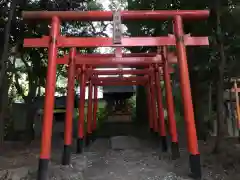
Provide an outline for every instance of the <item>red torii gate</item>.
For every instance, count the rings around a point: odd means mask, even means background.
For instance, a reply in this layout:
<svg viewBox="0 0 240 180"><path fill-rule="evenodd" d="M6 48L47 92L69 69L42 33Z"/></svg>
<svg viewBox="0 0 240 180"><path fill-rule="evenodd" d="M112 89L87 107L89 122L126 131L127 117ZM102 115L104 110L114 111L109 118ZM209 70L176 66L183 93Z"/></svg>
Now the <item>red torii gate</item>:
<svg viewBox="0 0 240 180"><path fill-rule="evenodd" d="M177 55L180 73L180 81L184 107L184 115L186 123L186 127L188 142L188 148L190 155L190 169L193 177L201 177L200 154L198 150L198 146L195 126L193 109L188 69L186 50L185 46L208 45L208 37L198 37L184 36L182 19L207 19L209 15L209 10L198 10L188 11L184 10L164 11L140 11L124 11L120 12L123 21L130 20L166 20L172 17L174 26L174 36L162 37L123 37L120 44L114 44L112 38L94 37L96 38L87 38L65 37L60 35L60 20L65 21L70 20L93 21L107 21L112 20L113 13L109 11L95 11L85 12L57 11L46 12L42 11L23 12L23 18L30 20L51 20L51 24L50 35L42 38L24 39L24 47L45 47L49 48L49 58L47 76L46 93L45 98L42 137L42 143L39 163L38 180L47 180L47 175L48 163L50 158L53 112L56 75L56 68L57 64L69 64L69 68L68 79L74 79L75 75L75 64L81 65L81 73L80 82L82 83L81 92L85 91L86 74L85 72L89 65L91 67L102 65L137 65L147 66L154 65L149 68L157 69L155 74L149 76L147 92L148 94L148 108L155 103L155 90L154 85L158 86L159 69L153 66L163 65L163 72L167 94L168 116L170 132L172 139L172 149L178 147L177 135L173 133L176 129L176 123L174 117L173 106L173 102L167 58L165 52L161 52L162 58L160 61L150 57L106 57L94 59L87 57L86 58L77 56L74 49L71 50L69 60L62 58L57 59L57 52L58 48L65 47L117 47L144 46L177 46ZM160 132L162 137L166 136L162 124L158 127L156 113L149 113L150 119L150 127L156 132ZM65 133L65 143L63 161L69 163L69 159L71 140L70 133ZM68 103L66 117L66 130L73 126L70 117L73 106ZM83 106L84 102L84 98L80 98L79 106L80 108L79 123L83 123L84 119ZM68 81L68 102L72 99L73 94L72 81ZM158 102L161 101L161 95L158 91ZM89 100L89 113L91 110L91 100ZM81 136L84 137L83 131L79 131ZM80 146L83 140L78 139ZM89 86L92 87L91 81L89 81ZM163 116L160 111L159 116ZM80 94L84 97L86 94ZM154 107L153 111L157 111Z"/></svg>
<svg viewBox="0 0 240 180"><path fill-rule="evenodd" d="M144 69L140 70L136 69L132 70L98 70L88 69L85 74L86 78L90 77L91 81L91 85L89 82L89 86L96 85L94 86L115 85L140 85L145 86L149 79L146 75L150 75L154 73L154 69ZM104 77L96 77L99 75L116 75L116 74L120 75L127 74L137 75L138 74L146 74L145 77L109 77L108 78ZM164 117L163 112L162 105L159 105L160 109L158 111L160 116L162 116L158 118L161 119L162 124L164 124ZM91 136L92 132L89 128L90 128L90 125L88 125L88 132L86 137L87 141L87 144L89 144L89 138L87 137ZM161 136L163 140L165 146L164 151L168 150L167 149L166 139L166 135L165 132L163 137L163 135ZM155 123L154 130L155 133L158 133L159 130L157 126L159 126ZM89 92L89 106L90 108L92 103L90 97L92 92ZM79 139L83 140L84 133L82 132L80 134ZM171 73L174 71L172 67L168 67L168 68ZM157 75L158 82L160 83L160 79L159 75L161 74L155 74ZM79 127L80 131L84 130L80 127L84 127L82 123ZM159 85L157 91L157 92L161 92L160 85L159 83ZM83 105L82 104L79 111L82 112ZM79 145L77 149L81 149L83 145ZM176 152L175 155L173 153L173 157L177 157ZM161 99L157 102L162 104ZM160 73L160 69L159 68L159 72L157 71L155 73ZM154 118L154 122L155 122L157 121L155 117ZM78 144L83 144L78 141L77 145ZM81 95L82 94L86 93L81 91ZM71 103L72 99L67 102ZM155 98L153 98L153 104L155 100ZM90 110L87 114L91 114ZM82 152L83 151L79 150L78 152ZM81 120L78 121L83 123ZM154 83L153 85L152 89L153 87L154 89ZM151 97L151 94L148 96ZM88 118L90 120L91 118L92 117ZM80 116L81 118L81 114L80 112ZM164 128L165 124L164 126L161 126ZM90 76L93 75L93 77ZM88 88L91 89L91 87ZM132 62L128 63L129 64ZM157 65L156 68L158 67ZM178 152L178 147L177 150Z"/></svg>
<svg viewBox="0 0 240 180"><path fill-rule="evenodd" d="M156 72L155 74L154 69L136 70L100 70L91 70L94 71L96 76L96 74L105 74L110 75L114 73L120 72L120 74L129 74L127 73L136 74L146 74L151 76L153 82L148 85L151 87L147 87L152 91L156 90L154 85L156 84L157 92L159 92L158 101L157 100L158 106L158 112L159 118L158 116L159 125L157 121L157 116L153 116L153 121L155 123L149 123L153 125L150 127L156 134L161 136L163 147L163 151L167 151L167 145L165 127L164 119L164 115L161 97L160 78L160 70L157 70L158 66L156 66ZM145 75L144 77L107 77L109 78L103 77L91 77L91 83L96 86L113 85L139 85L146 86L149 81L149 77ZM154 94L157 94L153 92L148 95L151 99L152 104L151 105L152 108L155 113L152 114L156 114L155 109L154 103L156 102ZM89 136L93 133L90 128L91 127L88 123L88 135L86 136L87 140L87 144L89 144L89 138L87 137ZM90 108L92 103L91 100L91 95L89 95L89 106ZM179 153L174 153L173 157L177 158ZM179 152L177 147L175 147L175 152ZM173 69L168 67L172 73ZM88 117L90 125L91 118L89 118ZM87 114L91 114L90 110ZM149 115L153 112L149 111ZM176 130L174 133L177 134ZM156 80L155 78L154 80L155 76L156 74ZM82 126L84 125L80 125L80 127ZM92 120L95 121L95 119ZM71 102L70 100L69 103Z"/></svg>
<svg viewBox="0 0 240 180"><path fill-rule="evenodd" d="M92 85L98 86L113 85L146 85L147 80L146 77L118 78L95 78L95 80L93 76L89 89L90 89ZM88 76L105 75L114 75L119 74L117 75L130 74L134 75L141 74L145 74L154 73L153 70L148 69L140 70L134 69L136 70L100 70L86 69L86 73L84 77L88 78ZM77 145L78 145L77 150L78 154L82 152L82 142L84 138L83 126L83 122L82 118L79 121L79 137ZM85 56L90 58L89 61L81 61L82 65L92 64L96 65L96 63L101 64L101 63L97 62L97 58L102 56L98 54L92 54L90 55L81 55L81 57ZM107 65L111 64L111 65L115 66L119 65L119 61L114 60L106 61L102 62L102 64ZM86 138L86 144L89 144L91 134L94 134L90 128L91 127L88 123L88 132ZM162 133L162 138L164 146L163 151L167 151L166 133ZM141 61L138 62L141 67L141 65L145 66L148 65L149 67L149 62L152 63L157 61L152 58L150 58L146 65L145 59L143 59L144 63L142 65ZM159 106L162 107L158 111L161 117L162 123L164 125L164 115L162 105ZM122 59L123 64L129 65L133 63L127 59L123 58ZM70 158L70 154L65 154L63 155L69 158L64 158L68 160L62 162L68 162L62 164L69 164ZM173 53L168 53L172 60L169 62L176 63L176 58L171 54ZM70 56L66 55L62 58L58 58L58 62L67 61L66 57ZM93 106L91 100L92 95L90 90L89 95L89 107ZM80 115L79 117L83 117L83 105L82 104L79 111ZM139 55L139 53L135 54L129 54L123 55L126 57L134 56L135 55ZM91 118L91 113L89 108L88 110L88 115L89 123ZM157 124L155 124L154 129L155 133L159 133L158 132ZM170 65L168 68L171 74L174 70ZM112 57L112 54L104 54L103 57ZM173 153L173 157L179 157L178 153ZM159 84L157 92L161 91L160 88L160 84ZM156 53L150 53L149 56L156 55ZM178 152L178 147L175 147L176 150L173 152ZM74 57L77 61L77 57L80 59L78 55ZM91 60L92 57L95 63L94 64ZM81 95L86 93L81 91ZM72 99L67 102L72 103ZM66 131L65 133L70 133L70 131ZM152 101L156 101L154 97ZM159 77L157 77L159 82L160 83ZM163 102L158 101L159 104ZM133 57L136 59L138 57ZM79 65L76 66L79 68ZM151 94L148 96L151 97ZM95 115L95 111L93 114ZM166 125L162 126L163 127Z"/></svg>

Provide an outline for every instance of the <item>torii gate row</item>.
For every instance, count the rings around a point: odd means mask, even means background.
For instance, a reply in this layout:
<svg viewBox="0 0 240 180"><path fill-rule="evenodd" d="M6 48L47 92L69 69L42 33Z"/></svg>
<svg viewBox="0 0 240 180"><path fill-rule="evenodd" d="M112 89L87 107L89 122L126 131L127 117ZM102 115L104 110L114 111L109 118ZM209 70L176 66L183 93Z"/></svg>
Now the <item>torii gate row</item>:
<svg viewBox="0 0 240 180"><path fill-rule="evenodd" d="M157 102L158 104L158 113L160 122L158 126L157 121L157 116L151 117L149 119L155 118L150 124L150 128L156 133L159 133L162 139L163 145L163 151L167 150L166 136L164 120L164 116L161 93L160 84L160 76L163 75L163 71L158 64L153 65L149 65L149 68L144 69L124 70L95 70L91 68L87 68L85 65L81 66L75 64L75 60L76 48L71 48L69 59L69 74L70 70L74 70L73 66L77 66L77 74L80 74L80 82L90 81L86 84L89 86L89 107L93 106L92 105L92 99L91 101L92 93L92 86L96 86L113 85L117 86L128 85L140 85L144 86L151 80L153 80L153 85L149 87L153 89L155 84L157 89L155 93L153 92L147 96L150 97L157 92L158 96ZM179 157L179 150L177 144L177 135L176 128L170 127L170 131L173 136L172 141L172 149L173 155L172 153L173 158ZM102 75L105 74L109 75L124 74L128 74L135 75L139 74L146 75L143 77L98 77L98 75ZM81 132L79 136L78 147L78 151L82 153L82 148L81 143L84 137L84 131L80 128L84 125L78 125ZM78 117L83 117L84 107L84 99L82 99L81 105L79 108L80 116ZM174 69L165 62L167 68L166 75L174 72ZM93 130L90 129L90 124L88 130L86 138L89 145L89 136L91 136ZM85 94L85 83L81 83L82 87L79 94ZM154 95L151 99L153 103L157 100ZM150 116L154 112L156 112L156 109L149 111ZM68 86L69 89L73 88L74 83L72 82L72 87ZM70 103L72 102L72 99L68 99L67 102ZM94 116L93 121L95 122L92 124L96 124L96 120ZM91 108L88 113L88 114L92 115ZM169 120L175 121L173 117ZM157 128L161 124L161 129ZM80 118L79 122L83 122ZM65 146L67 146L67 142L65 142ZM72 76L72 81L75 79ZM170 112L172 113L174 117L173 111ZM150 80L149 76L152 76ZM169 85L170 83L170 77L169 79ZM98 103L95 100L94 103ZM94 105L95 108L98 105ZM172 107L167 109L173 109ZM69 113L73 113L70 110ZM169 124L174 124L173 122ZM95 111L92 113L95 114ZM150 106L154 106L154 104ZM91 118L89 122L91 122ZM66 154L63 156L67 156Z"/></svg>
<svg viewBox="0 0 240 180"><path fill-rule="evenodd" d="M156 99L155 95L158 94L157 105L158 103L159 125L157 120L157 116L154 116L154 124L150 122L150 128L154 130L155 133L159 134L164 142L165 147L164 145L163 151L167 151L166 136L164 120L164 116L161 93L160 82L160 77L162 73L159 68L157 68L155 73L154 68L150 67L150 70L141 70L141 73L145 73L145 75L144 76L120 77L103 77L91 76L88 80L84 79L85 80L81 79L81 82L86 81L84 82L89 81L87 83L81 84L82 86L80 94L84 94L85 86L87 84L89 88L89 107L91 107L92 103L92 98L91 100L92 94L92 86L98 86L113 85L117 86L128 85L137 85L148 86L148 89L152 89L153 92L148 95L149 97L153 96L151 100L153 104L151 106L153 110L150 111L149 114L156 114L156 109L154 109L154 101L156 105ZM173 157L178 157L179 152L178 147L174 146L176 150L173 152L178 152L178 153L173 154ZM80 117L83 112L84 106L83 107L84 103L83 101L80 107ZM86 77L85 73L86 75L87 71L83 71L82 78ZM93 133L92 132L89 128L87 135L89 136ZM173 143L177 143L177 138L173 138L172 144ZM72 102L69 98L67 102L71 103ZM90 109L88 113L88 115L92 113ZM75 68L69 68L69 70L73 70ZM133 72L135 71L139 71L140 73L140 70L133 70ZM175 132L171 134L177 134L176 130ZM104 74L105 70L101 70ZM74 79L74 77L72 77L72 82ZM156 88L156 92L154 92L155 87ZM168 69L166 72L169 74ZM91 122L91 119L87 122ZM94 122L97 119L93 119ZM84 132L80 134L84 135ZM148 118L151 120L152 116L151 118ZM161 127L160 129L157 127ZM94 102L97 103L97 101ZM83 139L83 137L80 138ZM75 83L70 83L73 84Z"/></svg>
<svg viewBox="0 0 240 180"><path fill-rule="evenodd" d="M149 64L154 65L155 65L156 68L161 67L163 63L162 59L160 59L156 58L157 54L158 53L135 53L121 54L121 57L116 57L116 54L76 54L76 50L72 47L72 57L68 55L66 55L63 57L57 59L57 63L60 64L70 64L68 63L72 61L72 58L74 58L74 64L77 68L77 72L80 73L82 66L88 67L90 68L86 68L87 74L87 76L96 75L125 75L123 74L130 75L135 75L148 74L152 71L148 68L145 68L150 66ZM142 65L146 67L144 68L146 69L137 69L125 70L121 69L109 70L93 69L93 66L95 69L97 64L103 66L114 66L119 67L119 66L123 67L123 65L127 65L128 66L134 64L132 63L136 63L137 67ZM176 53L170 52L167 54L169 66L169 72L172 73L175 71L171 65L177 63L177 58L175 54Z"/></svg>
<svg viewBox="0 0 240 180"><path fill-rule="evenodd" d="M150 83L152 84L146 84L151 80L153 81L155 77L149 78L150 74L140 77L100 77L92 76L89 80L85 79L87 71L81 71L82 74L80 82L81 82L80 94L85 94L85 86L88 85L89 92L88 101L88 105L87 128L87 132L86 137L83 128L84 124L84 99L80 97L79 110L79 138L77 144L77 152L80 153L82 152L82 143L85 136L87 146L90 142L90 138L93 134L96 129L96 124L97 99L97 86L114 85L118 86L127 85L138 85L147 86L147 89L153 89L158 88L156 92L161 92L159 75L160 71L156 72L156 82L156 87L154 86L155 82ZM156 106L153 105L157 103L156 102L155 96L149 93L149 97L153 96L151 99L152 105L154 110L149 111L149 114L155 113L154 118L155 119L149 118L150 128L153 129L155 133L159 133L164 141L165 142L166 140L165 124L164 123L164 114L161 99L157 100L158 105L159 119L157 120L156 110ZM68 90L74 89L74 76L69 77L68 86ZM68 164L70 160L69 158L70 154L63 154L63 159L65 159L62 164ZM73 99L69 99L75 97L72 95L71 97L68 93L67 104L72 104ZM73 64L69 65L69 74L74 75L73 71L74 71ZM93 103L92 100L92 91L94 85L94 102L93 111L91 107ZM173 157L177 158L180 150L176 149L175 152L178 152L178 154L174 153ZM65 147L69 145L69 139L65 139ZM65 133L71 134L71 130L66 129ZM71 114L72 118L72 111L67 111L67 114ZM67 124L72 119L66 119ZM165 145L164 151L167 151L166 142ZM164 124L164 126L159 127L160 124ZM155 73L151 69L150 72ZM68 137L71 138L70 134ZM71 87L69 86L71 83ZM68 126L69 128L72 126ZM141 73L145 72L143 71ZM93 119L92 117L93 114ZM162 121L160 122L157 121Z"/></svg>
<svg viewBox="0 0 240 180"><path fill-rule="evenodd" d="M180 82L183 101L184 113L184 118L186 123L186 127L188 146L188 150L190 154L189 163L190 161L190 170L194 178L201 178L201 172L200 155L198 147L193 108L190 85L186 51L186 46L191 45L197 46L208 45L208 37L197 37L185 36L183 29L183 20L195 20L208 18L210 14L208 10L198 10L150 11L139 10L141 11L125 11L119 12L123 21L132 20L167 20L172 19L174 30L173 29L174 36L162 37L124 37L119 44L114 44L112 38L88 38L64 37L60 35L60 21L69 21L73 20L86 21L108 21L113 19L114 13L109 11L91 11L84 12L54 11L50 12L44 11L23 12L23 19L34 20L51 20L50 33L49 37L26 39L24 41L24 47L45 47L49 48L49 54L46 89L44 111L42 134L42 143L39 163L38 180L46 180L47 178L48 166L50 157L52 129L55 87L56 81L56 67L58 63L57 56L58 48L63 47L118 47L151 46L170 46L175 45L177 49L177 54L180 76ZM151 80L149 88L147 88L147 93L154 95L155 88L152 88L155 82ZM149 108L154 99L153 96L149 96L148 106ZM166 93L171 94L171 84L168 84L169 88L166 88ZM170 113L168 113L169 124L174 123L169 127L173 128L175 123L170 122ZM164 76L165 83L166 82L170 82L170 77L166 77ZM67 107L67 111L73 111L71 105ZM172 95L167 95L168 104L171 100L169 100ZM170 74L165 72L169 69L164 67L164 74ZM132 64L136 64L132 61L137 61L137 58L131 60ZM85 80L84 74L82 75L80 80ZM166 66L166 60L162 65ZM168 112L173 110L168 108ZM173 136L171 130L170 132L173 139ZM83 120L84 116L79 118ZM74 90L68 89L69 92ZM153 113L153 117L157 114ZM65 149L69 151L69 147ZM158 91L157 95L160 97ZM164 58L166 59L165 53ZM71 73L69 73L70 78ZM161 81L156 81L156 83Z"/></svg>
<svg viewBox="0 0 240 180"><path fill-rule="evenodd" d="M107 71L108 70L94 71L98 74L105 74L106 71L109 75L113 73L111 72L117 73L117 71L121 72L136 74L141 73L146 75L142 77L100 77L92 76L89 80L88 84L89 88L89 102L88 100L89 106L87 107L92 107L92 98L91 100L92 94L92 86L94 86L94 92L97 92L97 86L114 85L114 86L131 85L139 85L146 86L150 79L149 79L148 75L152 75L150 74L155 72L151 69L149 70L125 70ZM156 114L153 120L151 116L149 119L150 127L155 133L160 135L162 139L163 145L163 151L167 151L166 134L165 130L164 115L162 102L161 97L160 81L159 76L163 72L156 72L156 83L154 82L157 86L156 87L159 94L157 104L158 104L159 124L158 123ZM88 109L88 126L86 140L86 144L89 144L89 138L93 133L96 128L96 119L97 95L98 94L94 93L94 99L93 118L93 126L91 130L91 122L92 108ZM172 155L173 159L178 158L179 156L179 151L178 146L172 146L173 151ZM156 111L154 104L155 100L155 96L154 95L151 99L153 104L151 104L154 110L148 111L150 116L153 112L155 115ZM78 151L82 153L82 147L80 142L81 142L83 138L84 132L81 132L82 135L79 139L81 139L78 144ZM80 107L80 116L83 116L84 108L84 101ZM85 86L86 85L82 84L81 94L84 94L83 90L85 90ZM172 144L176 144L178 140L173 138ZM153 83L152 86L148 87L148 89L152 88L153 89L155 88ZM68 99L67 103L71 103L73 101L70 99ZM152 95L151 93L147 96L151 97ZM173 134L178 134L175 130ZM62 156L70 156L66 154ZM84 125L79 125L80 128ZM66 131L65 134L71 131ZM82 131L84 129L78 128ZM161 127L159 130L158 126ZM70 162L66 162L66 164L68 163ZM67 142L64 143L67 144ZM69 159L70 158L64 158ZM75 83L70 83L73 84ZM81 122L83 121L78 121Z"/></svg>
<svg viewBox="0 0 240 180"><path fill-rule="evenodd" d="M87 84L90 86L89 89L91 91L93 85L97 86L112 85L120 86L125 85L146 85L147 81L147 77L129 77L125 78L123 77L119 77L97 78L96 75L105 74L109 75L118 74L130 74L134 75L141 74L149 75L154 72L154 68L150 66L150 68L143 69L139 70L138 69L132 70L94 70L90 68L86 68L86 65L80 66L73 63L68 66L72 66L76 65L78 67L77 69L77 73L85 72L84 73L82 77L82 78L86 77L86 79L81 79L80 83L81 82L85 82L88 77L95 76L91 78L92 82ZM84 132L82 132L79 136L77 152L82 152L82 147L81 143L84 137ZM76 52L76 48L71 48L70 54L68 63L69 62L75 62L72 60L76 60L75 56ZM82 98L82 104L79 111L80 113L80 117L84 116L83 115L84 105L84 101ZM92 135L92 130L89 129L87 133L86 140L87 138L87 144L89 144L89 139L88 137ZM89 92L89 106L90 108L92 104L90 96L91 98L92 96L92 92ZM82 88L80 94L84 94L86 93L82 91L85 90L85 84L82 83ZM159 114L162 114L161 118L163 121L164 117L162 109L162 104L160 107L161 109ZM173 72L173 68L171 66L167 69L172 73ZM175 153L172 157L178 157L179 153ZM157 134L158 129L156 123L155 125L155 130ZM79 125L80 132L84 130L80 128L84 125ZM78 69L85 67L86 69L81 71ZM156 64L155 68L157 69L160 67ZM71 103L72 102L69 98L67 102ZM92 114L91 110L90 109L88 114ZM95 116L94 116L93 120L94 122L96 121ZM173 151L174 152L178 152L178 151L178 148L174 148L177 149L177 150ZM161 69L159 69L159 73L162 73ZM65 154L64 156L68 156L70 155ZM81 120L79 120L79 122L84 122ZM95 115L95 111L92 113ZM98 102L94 101L95 104ZM70 69L68 70L72 69L74 68L68 68ZM65 145L65 147L67 143L66 141ZM157 80L160 82L160 79ZM70 160L68 159L70 158L65 158L66 159ZM158 87L160 88L160 84ZM174 146L172 147L176 147L178 146ZM98 105L93 106L95 107ZM91 119L91 116L90 118L87 119ZM71 111L68 112L71 113ZM157 92L159 91L158 89ZM151 96L150 94L149 97Z"/></svg>
<svg viewBox="0 0 240 180"><path fill-rule="evenodd" d="M163 72L157 63L155 66L151 65L150 67L145 69L123 70L95 70L91 68L86 68L85 65L81 66L75 64L76 58L76 48L71 48L70 52L69 61L69 74L75 74L75 72L70 72L74 70L73 66L77 67L76 71L78 75L80 73L84 73L86 78L85 81L89 81L85 83L81 83L82 88L80 94L85 94L85 86L88 85L89 86L88 117L87 134L85 137L87 146L89 144L90 138L96 129L96 121L97 99L97 86L114 85L114 86L131 85L139 85L146 86L150 79L148 77L152 75L154 78L151 80L155 80L154 74L156 70L156 81L159 83L153 82L152 86L148 87L153 91L154 87L154 84L156 84L156 92L160 93L157 100L158 108L158 112L159 118L156 114L152 117L149 117L149 122L151 130L160 135L163 143L163 151L167 151L167 145L165 128L163 107L161 98L160 79L159 75L163 75ZM81 122L79 125L79 137L77 145L77 152L82 152L82 142L84 138L84 129L82 129L84 120L80 119L79 122ZM177 138L172 138L172 144L176 144L172 148L172 155L173 159L178 158L179 156L179 150L177 144ZM98 77L98 75L102 75L104 74L108 75L125 74L137 75L141 74L146 76L143 77ZM63 156L63 164L70 164L70 156L69 151L65 150ZM81 100L79 108L80 116L78 117L83 117L84 113L84 99ZM68 89L74 89L74 77L70 78L70 76L68 80L69 82ZM72 111L67 111L67 115L66 124L73 123L69 122L72 118ZM155 108L154 103L156 101L156 97L151 94L147 95L151 98L150 104L152 102L151 106ZM67 106L72 103L73 99L73 95L70 97L68 93L67 102ZM67 138L65 138L65 148L69 146L71 141ZM66 136L71 138L71 129L67 130L66 128L65 133L70 135ZM173 73L173 68L169 65L167 73ZM94 102L92 100L92 86L94 86ZM150 116L151 115L156 113L156 109L149 111ZM172 134L177 134L176 127ZM94 103L93 110L91 109L93 103ZM81 71L84 66L86 69ZM70 128L72 126L66 126ZM81 80L82 82L85 80Z"/></svg>
<svg viewBox="0 0 240 180"><path fill-rule="evenodd" d="M161 91L159 84L155 87L155 82L150 82L156 79L152 78L151 80L148 75L146 75L142 77L110 77L112 78L107 77L105 78L93 77L89 80L87 84L89 89L88 110L88 125L86 139L86 143L89 144L89 139L96 129L96 116L94 116L96 113L96 109L97 108L93 109L93 120L91 116L92 114L92 107L91 109L92 103L92 92L91 90L93 85L94 87L94 92L96 92L97 86L113 85L117 86L128 85L139 85L144 86L152 91L156 88L157 92ZM155 114L154 115L154 117L149 118L149 122L151 130L152 130L161 137L164 142L166 141L166 136L164 118L163 106L162 103L161 98L157 100L159 117L157 117L156 106L156 93L152 94L151 92L148 96L151 98L151 102L150 100L151 106L148 108L152 107L151 111L149 111L149 115ZM94 93L94 107L97 107L97 94ZM163 151L167 151L167 146L165 142L164 146ZM180 154L173 154L173 157L177 158ZM81 108L83 112L84 107L82 105ZM177 148L176 152L180 151Z"/></svg>

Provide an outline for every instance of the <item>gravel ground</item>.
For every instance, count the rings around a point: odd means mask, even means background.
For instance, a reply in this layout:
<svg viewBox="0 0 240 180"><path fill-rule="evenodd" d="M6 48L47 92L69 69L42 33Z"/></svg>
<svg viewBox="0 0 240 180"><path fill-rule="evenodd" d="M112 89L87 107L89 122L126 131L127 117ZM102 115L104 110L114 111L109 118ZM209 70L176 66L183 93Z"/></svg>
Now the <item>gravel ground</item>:
<svg viewBox="0 0 240 180"><path fill-rule="evenodd" d="M100 139L93 144L86 155L88 160L88 168L84 171L83 176L85 180L191 180L188 176L189 170L189 155L185 147L180 147L181 158L175 161L171 160L170 153L161 153L161 149L155 143L140 139L136 147L136 140L130 138L128 143L122 144L123 141L112 138L116 142L112 143L109 139ZM214 139L210 139L208 143L199 142L202 163L202 180L240 180L240 157L239 153L240 149L240 145L234 145L234 143L228 140L226 140L225 148L221 154L211 154L212 146L214 143ZM112 144L117 145L115 150ZM126 141L126 137L122 138ZM118 148L122 146L122 149Z"/></svg>
<svg viewBox="0 0 240 180"><path fill-rule="evenodd" d="M184 177L179 177L174 173L172 164L169 164L169 154L161 154L162 160L159 160L159 149L155 146L147 142L139 141L139 146L136 147L136 139L134 140L131 136L128 143L128 138L123 137L126 143L122 143L121 138L115 138L113 143L118 145L117 150L113 149L109 140L107 139L103 139L96 141L93 145L89 150L87 157L88 157L88 168L84 171L83 175L85 180L186 180L190 178ZM133 148L129 145L134 141ZM124 147L121 149L120 147Z"/></svg>
<svg viewBox="0 0 240 180"><path fill-rule="evenodd" d="M181 157L178 161L172 161L169 153L162 154L159 145L148 140L129 138L124 137L124 141L122 141L117 138L113 138L114 143L108 139L98 139L87 149L85 151L83 155L72 155L72 165L64 167L60 165L62 145L53 147L52 160L49 170L49 179L52 180L191 180L188 176L188 154L183 143L180 149ZM226 140L225 149L219 154L212 154L211 152L214 139L210 139L208 143L199 142L203 171L203 180L240 180L240 146L230 140ZM1 152L0 161L0 180L34 180L36 177L36 171L38 162L39 148L39 144L32 147L16 146L12 147ZM128 144L120 144L124 142Z"/></svg>

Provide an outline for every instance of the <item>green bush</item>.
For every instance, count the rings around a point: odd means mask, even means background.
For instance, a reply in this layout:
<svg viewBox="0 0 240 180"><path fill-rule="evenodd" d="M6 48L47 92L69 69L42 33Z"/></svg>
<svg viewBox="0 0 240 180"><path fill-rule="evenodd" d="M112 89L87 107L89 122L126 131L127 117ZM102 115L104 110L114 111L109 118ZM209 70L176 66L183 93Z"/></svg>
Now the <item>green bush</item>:
<svg viewBox="0 0 240 180"><path fill-rule="evenodd" d="M104 107L100 108L99 107L97 114L97 124L99 125L101 123L107 118L108 114L107 109Z"/></svg>
<svg viewBox="0 0 240 180"><path fill-rule="evenodd" d="M132 115L131 116L133 117L131 117L134 122L137 120L136 110L136 106L132 108Z"/></svg>
<svg viewBox="0 0 240 180"><path fill-rule="evenodd" d="M97 115L97 126L98 126L106 119L107 115L107 111L105 105L105 103L101 101L99 101ZM78 109L75 109L74 112L73 127L74 137L77 137L78 128L78 124L79 114ZM87 104L86 102L84 110L85 116L85 130L86 132L87 124L87 113L88 107L87 109Z"/></svg>

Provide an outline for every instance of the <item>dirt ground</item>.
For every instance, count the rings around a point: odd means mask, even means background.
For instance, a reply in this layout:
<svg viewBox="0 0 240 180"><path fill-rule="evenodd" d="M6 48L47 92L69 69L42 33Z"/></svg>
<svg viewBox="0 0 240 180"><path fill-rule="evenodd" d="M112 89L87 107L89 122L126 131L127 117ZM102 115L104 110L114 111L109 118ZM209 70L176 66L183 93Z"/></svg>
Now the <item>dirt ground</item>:
<svg viewBox="0 0 240 180"><path fill-rule="evenodd" d="M208 171L209 171L210 175L216 179L217 180L239 180L240 178L240 144L239 144L237 139L231 138L226 138L222 145L223 146L221 152L217 154L213 154L212 152L215 142L215 138L210 138L206 143L200 142L199 143L200 150L202 159L202 167Z"/></svg>
<svg viewBox="0 0 240 180"><path fill-rule="evenodd" d="M79 174L71 179L98 180L122 180L120 179L128 180L143 180L147 179L151 180L158 179L163 180L188 179L188 155L184 143L181 147L180 145L181 157L178 161L171 161L169 154L162 154L158 145L150 144L144 140L140 140L142 145L140 149L133 150L129 149L121 151L113 151L109 146L107 139L98 139L82 156L77 156L73 154L73 166L66 168L59 165L61 158L62 142L53 145L52 162L50 166L54 169L50 172L58 171L51 176L55 176L59 174L59 168L62 174L68 174L68 178L75 173ZM203 175L204 180L240 180L240 147L235 139L226 139L224 143L224 148L222 152L218 154L212 154L212 151L214 143L214 138L210 138L206 143L199 142L202 163ZM0 150L0 180L10 180L9 178L4 178L6 170L10 171L17 170L23 172L22 168L26 167L26 172L29 173L29 167L36 175L39 153L39 142L34 142L29 146L19 143L6 143ZM20 175L13 178L11 180L20 180ZM65 179L59 176L52 179ZM26 179L35 179L33 176Z"/></svg>

